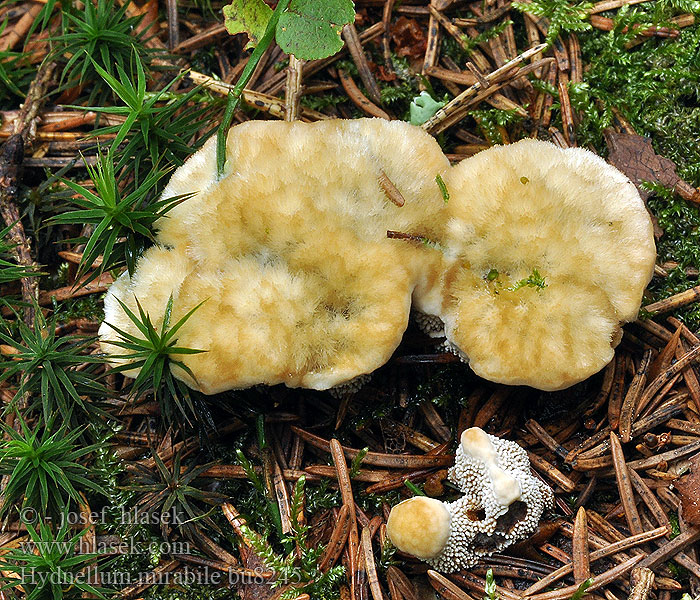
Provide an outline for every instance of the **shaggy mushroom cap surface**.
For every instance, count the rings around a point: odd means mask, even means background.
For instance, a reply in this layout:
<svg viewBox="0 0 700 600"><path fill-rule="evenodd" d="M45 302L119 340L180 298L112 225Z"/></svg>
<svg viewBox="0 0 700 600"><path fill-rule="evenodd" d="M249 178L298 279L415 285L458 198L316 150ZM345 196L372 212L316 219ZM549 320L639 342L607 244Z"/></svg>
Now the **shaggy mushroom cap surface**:
<svg viewBox="0 0 700 600"><path fill-rule="evenodd" d="M364 119L325 121L316 123L251 122L232 128L228 136L226 174L220 181L215 178L215 140L211 140L175 172L163 196L196 193L157 222L157 245L149 249L139 261L133 278L123 274L110 290L105 301L105 322L138 336L139 332L116 301L117 297L134 311L137 298L158 328L170 294L174 297L172 323L205 300L178 333L177 345L207 351L181 357L197 379L174 366L173 374L206 394L261 384L326 389L375 370L390 358L406 327L412 300L432 312L439 306L440 251L423 245L387 238L387 229L437 237L445 207L434 177L446 174L450 164L433 138L420 129L399 121ZM123 351L108 343L118 337L106 323L100 330L104 350L118 355ZM404 198L403 207L392 201L380 183L387 177Z"/></svg>
<svg viewBox="0 0 700 600"><path fill-rule="evenodd" d="M547 142L524 140L514 144L487 149L451 168L445 180L451 195L443 245L452 262L443 279L443 305L440 315L445 323L447 340L479 376L501 383L530 386L545 390L563 389L596 373L610 361L621 336L620 324L636 319L644 290L652 275L656 255L651 220L633 184L619 171L589 151L577 148L561 149Z"/></svg>
<svg viewBox="0 0 700 600"><path fill-rule="evenodd" d="M440 554L450 536L450 512L444 503L436 499L423 496L415 496L396 505L392 508L387 523L387 534L394 545L401 551L425 560L434 558Z"/></svg>

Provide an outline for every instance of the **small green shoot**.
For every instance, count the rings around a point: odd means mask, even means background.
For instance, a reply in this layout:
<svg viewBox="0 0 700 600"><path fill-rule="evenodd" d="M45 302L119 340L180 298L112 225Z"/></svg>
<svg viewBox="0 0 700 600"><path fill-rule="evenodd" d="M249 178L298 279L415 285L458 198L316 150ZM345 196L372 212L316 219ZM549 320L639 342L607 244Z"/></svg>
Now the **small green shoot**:
<svg viewBox="0 0 700 600"><path fill-rule="evenodd" d="M445 204L448 204L450 197L450 195L446 185L440 174L437 174L435 180L437 185L439 189Z"/></svg>
<svg viewBox="0 0 700 600"><path fill-rule="evenodd" d="M522 279L506 289L513 292L525 287L535 288L540 291L547 287L545 278L539 273L537 269L533 269L532 273L526 278Z"/></svg>
<svg viewBox="0 0 700 600"><path fill-rule="evenodd" d="M105 323L118 334L121 339L108 342L128 352L112 357L126 363L112 368L112 372L139 369L138 374L132 385L131 392L135 397L151 390L160 404L162 413L168 423L179 421L176 417L181 417L191 425L191 417L196 415L189 388L173 377L172 368L178 368L195 381L197 381L189 367L174 357L198 354L207 351L176 346L177 340L176 334L204 301L194 307L171 327L170 323L173 307L173 298L171 294L165 308L160 329L156 328L150 316L142 307L138 299L134 299L138 310L138 316L125 304L117 298L123 310L142 337L127 332L109 323Z"/></svg>
<svg viewBox="0 0 700 600"><path fill-rule="evenodd" d="M101 554L93 553L80 553L81 539L90 529L84 529L71 537L70 519L67 510L62 515L60 528L55 532L46 522L40 522L37 530L29 521L25 525L30 539L25 545L12 549L0 558L0 589L23 587L25 600L42 600L48 598L55 600L61 600L65 597L75 598L82 596L75 591L102 599L106 590L97 588L90 583L91 569L83 570ZM12 577L4 573L17 575Z"/></svg>
<svg viewBox="0 0 700 600"><path fill-rule="evenodd" d="M522 12L549 19L549 25L545 42L551 45L561 33L587 31L592 28L588 21L589 11L592 6L591 2L577 2L571 3L566 0L534 0L530 2L514 2L513 7Z"/></svg>
<svg viewBox="0 0 700 600"><path fill-rule="evenodd" d="M366 456L369 451L369 447L364 447L366 448L361 449L352 460L349 472L350 478L355 477L359 474L362 462Z"/></svg>
<svg viewBox="0 0 700 600"><path fill-rule="evenodd" d="M589 578L582 582L572 596L570 600L582 600L588 588L593 584L594 580L593 578Z"/></svg>
<svg viewBox="0 0 700 600"><path fill-rule="evenodd" d="M42 274L34 269L19 265L14 261L13 252L15 245L6 240L12 228L13 227L9 226L0 231L0 284L16 281L26 277L38 276Z"/></svg>
<svg viewBox="0 0 700 600"><path fill-rule="evenodd" d="M98 445L79 446L76 442L85 428L76 428L67 433L66 422L52 434L54 419L47 421L39 433L36 427L31 429L19 416L20 432L0 421L0 428L8 440L0 442L0 473L9 476L7 485L0 496L0 517L4 517L15 504L38 511L39 517L44 518L48 515L58 516L70 499L81 504L80 489L106 494L99 485L86 478L87 468L77 461L98 449Z"/></svg>
<svg viewBox="0 0 700 600"><path fill-rule="evenodd" d="M153 454L156 470L138 462L134 463L135 474L124 489L136 492L140 495L135 505L136 510L156 515L172 515L171 523L178 526L184 535L194 540L197 533L196 522L203 521L217 532L221 531L207 513L202 509L201 505L218 506L226 499L224 495L195 486L195 480L203 474L213 463L182 467L181 455L178 451L173 458L172 467L168 468L155 450ZM163 519L158 519L162 523L167 522Z"/></svg>
<svg viewBox="0 0 700 600"><path fill-rule="evenodd" d="M95 193L80 184L64 178L63 183L79 195L70 202L79 208L61 213L48 220L50 225L94 224L95 228L89 238L79 238L66 241L86 243L77 272L79 277L88 273L97 261L101 265L84 281L83 285L99 276L103 271L118 268L124 265L133 273L136 260L148 242L154 239L153 224L188 197L181 196L158 200L149 204L144 202L166 172L153 170L131 193L123 195L115 175L115 158L113 152L116 144L105 154L101 154L95 167L85 165L95 188Z"/></svg>
<svg viewBox="0 0 700 600"><path fill-rule="evenodd" d="M99 86L100 81L96 72L96 66L113 75L116 69L127 70L131 56L136 55L139 63L154 51L146 49L142 33L138 33L137 27L143 16L128 17L126 13L129 5L125 3L120 6L109 0L97 0L96 4L92 2L79 9L73 9L71 5L62 3L61 20L61 33L50 39L53 47L49 60L66 61L61 71L61 84L66 88L91 82L96 84L90 95L90 102L105 100L104 86Z"/></svg>
<svg viewBox="0 0 700 600"><path fill-rule="evenodd" d="M278 580L271 585L278 587L285 583L294 582L293 586L282 593L279 600L289 600L305 593L315 600L335 600L338 596L338 586L344 576L344 567L337 565L323 572L318 569L318 562L326 547L319 545L309 548L308 539L309 526L301 523L303 513L306 478L302 475L297 481L292 495L290 508L291 532L281 537L281 544L287 553L286 557L280 557L265 539L245 524L242 528L252 547L268 568L275 572Z"/></svg>
<svg viewBox="0 0 700 600"><path fill-rule="evenodd" d="M436 101L427 91L422 91L419 96L415 97L411 103L409 108L410 114L410 123L413 125L420 126L434 116L440 108L447 104L443 101Z"/></svg>
<svg viewBox="0 0 700 600"><path fill-rule="evenodd" d="M0 361L0 382L19 376L19 383L14 398L15 402L25 396L32 396L28 407L30 411L41 409L45 423L49 423L55 413L60 414L64 421L71 421L75 416L76 406L84 414L94 416L103 413L94 403L86 400L85 396L103 397L108 395L106 388L96 381L95 368L104 361L100 357L87 354L88 348L95 342L95 337L75 336L56 336L57 321L56 315L47 320L40 310L36 310L33 328L18 319L16 323L19 340L0 331L0 341L13 348L12 353L4 353ZM76 367L87 363L87 367L80 370ZM6 410L12 409L14 405L10 403Z"/></svg>
<svg viewBox="0 0 700 600"><path fill-rule="evenodd" d="M426 494L418 487L412 482L410 480L406 479L404 480L404 484L414 495L421 496L426 496Z"/></svg>
<svg viewBox="0 0 700 600"><path fill-rule="evenodd" d="M493 573L493 571L490 567L487 571L485 578L485 585L484 592L485 590L484 600L498 600L499 596L497 592L495 580Z"/></svg>
<svg viewBox="0 0 700 600"><path fill-rule="evenodd" d="M207 124L212 108L209 104L196 102L201 90L195 87L187 93L175 94L170 92L171 88L185 76L183 72L157 92L148 92L146 73L140 60L136 59L136 80L119 65L116 66L118 78L93 61L94 68L126 106L73 106L72 108L113 115L124 118L124 123L99 128L93 131L92 136L117 134L111 147L119 150L117 157L114 151L112 158L116 160L114 170L118 171L128 165L129 171L134 173L137 186L143 178L143 173L160 164L164 160L178 166L207 140L208 133L195 141L196 134Z"/></svg>
<svg viewBox="0 0 700 600"><path fill-rule="evenodd" d="M496 280L499 276L499 272L497 269L493 268L487 273L486 278L487 281L492 281Z"/></svg>

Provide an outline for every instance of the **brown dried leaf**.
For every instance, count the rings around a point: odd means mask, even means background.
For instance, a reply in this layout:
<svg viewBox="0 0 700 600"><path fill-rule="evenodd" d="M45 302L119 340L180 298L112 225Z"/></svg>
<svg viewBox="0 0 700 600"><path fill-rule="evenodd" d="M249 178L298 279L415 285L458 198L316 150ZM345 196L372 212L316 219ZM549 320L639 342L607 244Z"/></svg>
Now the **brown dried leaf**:
<svg viewBox="0 0 700 600"><path fill-rule="evenodd" d="M610 150L608 162L624 173L637 187L641 196L646 201L650 193L639 186L642 181L651 181L658 182L667 187L672 188L681 180L676 171L676 166L671 160L656 154L654 150L650 139L636 134L620 133L606 130L605 135L608 146Z"/></svg>
<svg viewBox="0 0 700 600"><path fill-rule="evenodd" d="M396 47L395 49L397 56L407 57L415 59L424 56L427 46L427 41L426 34L415 19L409 19L403 16L398 19L391 29L391 38Z"/></svg>
<svg viewBox="0 0 700 600"><path fill-rule="evenodd" d="M684 520L688 523L694 525L700 525L700 454L697 454L691 461L689 474L684 476L674 483L674 486L678 492L681 502L681 513Z"/></svg>
<svg viewBox="0 0 700 600"><path fill-rule="evenodd" d="M618 133L609 129L604 132L609 151L608 162L625 174L636 186L642 199L646 202L649 196L649 192L641 187L642 181L657 182L669 188L674 188L682 181L676 172L676 166L673 161L657 154L654 150L650 139L636 134ZM658 240L663 234L663 230L658 226L656 218L652 214L655 236Z"/></svg>

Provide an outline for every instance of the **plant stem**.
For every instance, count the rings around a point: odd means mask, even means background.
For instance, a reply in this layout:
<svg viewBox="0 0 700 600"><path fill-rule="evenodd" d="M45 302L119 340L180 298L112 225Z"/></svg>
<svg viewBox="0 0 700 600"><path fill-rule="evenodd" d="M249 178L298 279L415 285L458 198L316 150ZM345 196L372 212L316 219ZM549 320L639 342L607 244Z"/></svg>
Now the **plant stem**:
<svg viewBox="0 0 700 600"><path fill-rule="evenodd" d="M265 32L250 57L238 81L228 97L225 112L217 133L217 151L216 155L217 171L217 177L221 177L224 171L226 147L226 136L243 91L250 79L263 54L270 45L275 36L277 23L282 12L286 9L290 0L280 0L277 5L267 24Z"/></svg>

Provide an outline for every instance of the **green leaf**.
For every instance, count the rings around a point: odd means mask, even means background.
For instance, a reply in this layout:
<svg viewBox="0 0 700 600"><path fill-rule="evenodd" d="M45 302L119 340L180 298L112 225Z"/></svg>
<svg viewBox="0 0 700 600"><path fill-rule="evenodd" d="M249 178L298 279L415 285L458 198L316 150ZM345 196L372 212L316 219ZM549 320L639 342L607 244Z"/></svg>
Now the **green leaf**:
<svg viewBox="0 0 700 600"><path fill-rule="evenodd" d="M433 99L428 92L422 91L420 95L414 98L410 105L410 124L420 126L434 116L437 111L445 105L445 102L440 102Z"/></svg>
<svg viewBox="0 0 700 600"><path fill-rule="evenodd" d="M249 41L245 48L251 48L257 46L264 33L273 10L261 0L233 0L232 3L223 7L224 21L225 26L228 32L233 35L243 32L247 33Z"/></svg>
<svg viewBox="0 0 700 600"><path fill-rule="evenodd" d="M313 60L325 58L331 56L339 51L343 45L341 34L343 26L354 21L355 12L353 2L349 0L292 0L286 12L281 15L277 26L276 39L279 46L286 52L304 60Z"/></svg>

